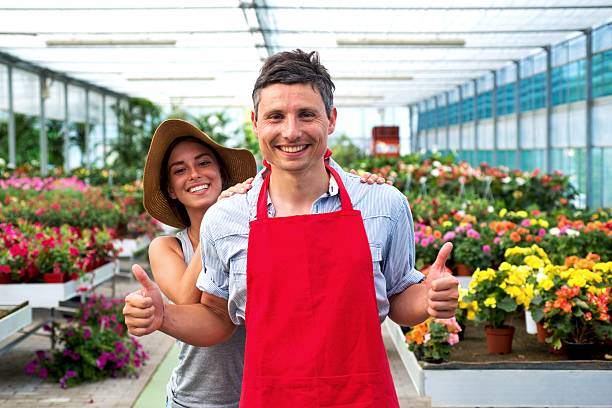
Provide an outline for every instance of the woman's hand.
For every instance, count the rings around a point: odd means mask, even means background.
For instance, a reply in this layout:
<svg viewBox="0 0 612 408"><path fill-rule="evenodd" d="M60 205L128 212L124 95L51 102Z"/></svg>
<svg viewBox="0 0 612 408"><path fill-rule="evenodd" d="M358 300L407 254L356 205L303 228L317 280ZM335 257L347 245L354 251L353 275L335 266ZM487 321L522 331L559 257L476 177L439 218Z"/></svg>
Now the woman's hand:
<svg viewBox="0 0 612 408"><path fill-rule="evenodd" d="M363 183L372 184L387 184L392 185L392 182L387 180L383 177L377 174L366 172L361 173L361 176L356 170L352 169L349 173L356 175L360 175L362 184Z"/></svg>
<svg viewBox="0 0 612 408"><path fill-rule="evenodd" d="M218 198L217 201L233 196L235 194L244 194L252 188L252 183L255 178L251 177L243 182L235 185L222 192L221 193Z"/></svg>

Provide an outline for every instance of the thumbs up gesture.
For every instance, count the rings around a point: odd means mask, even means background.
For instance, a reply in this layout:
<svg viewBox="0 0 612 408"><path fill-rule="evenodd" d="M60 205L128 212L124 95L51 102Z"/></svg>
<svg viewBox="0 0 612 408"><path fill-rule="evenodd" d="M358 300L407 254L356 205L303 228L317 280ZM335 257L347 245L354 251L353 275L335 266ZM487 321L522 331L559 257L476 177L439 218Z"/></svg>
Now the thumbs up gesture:
<svg viewBox="0 0 612 408"><path fill-rule="evenodd" d="M141 336L149 334L160 328L163 321L164 304L159 287L153 282L149 278L143 268L136 264L132 266L132 272L142 286L142 288L126 296L123 312L129 333L136 336Z"/></svg>
<svg viewBox="0 0 612 408"><path fill-rule="evenodd" d="M455 311L458 305L458 299L459 295L458 288L458 280L446 271L445 264L451 252L453 247L451 243L447 241L440 250L434 263L430 268L425 283L428 289L427 296L427 311L430 316L437 318L450 318L455 316Z"/></svg>

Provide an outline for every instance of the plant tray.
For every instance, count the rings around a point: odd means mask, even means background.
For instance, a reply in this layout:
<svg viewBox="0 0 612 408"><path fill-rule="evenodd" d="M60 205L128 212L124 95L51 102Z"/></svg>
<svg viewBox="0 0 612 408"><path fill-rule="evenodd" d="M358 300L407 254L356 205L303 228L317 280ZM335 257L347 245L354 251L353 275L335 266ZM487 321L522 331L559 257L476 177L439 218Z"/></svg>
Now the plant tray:
<svg viewBox="0 0 612 408"><path fill-rule="evenodd" d="M32 323L32 311L28 301L21 302L20 304L8 303L3 299L0 305L0 342L21 329Z"/></svg>
<svg viewBox="0 0 612 408"><path fill-rule="evenodd" d="M489 362L450 362L439 364L431 364L418 361L415 356L407 347L404 335L398 326L387 318L383 325L390 335L411 380L420 396L430 396L433 407L473 407L477 406L498 407L609 407L612 399L612 361L570 361L566 360L534 362L499 361Z"/></svg>
<svg viewBox="0 0 612 408"><path fill-rule="evenodd" d="M71 298L83 291L88 291L112 278L117 268L117 262L113 261L99 267L79 279L63 283L26 283L0 284L0 299L4 302L15 304L27 299L31 307L40 308L54 308L58 307L58 303Z"/></svg>
<svg viewBox="0 0 612 408"><path fill-rule="evenodd" d="M113 241L113 245L119 249L118 257L130 258L147 248L147 247L151 241L149 237L145 235L140 236L140 237L132 239L118 239Z"/></svg>

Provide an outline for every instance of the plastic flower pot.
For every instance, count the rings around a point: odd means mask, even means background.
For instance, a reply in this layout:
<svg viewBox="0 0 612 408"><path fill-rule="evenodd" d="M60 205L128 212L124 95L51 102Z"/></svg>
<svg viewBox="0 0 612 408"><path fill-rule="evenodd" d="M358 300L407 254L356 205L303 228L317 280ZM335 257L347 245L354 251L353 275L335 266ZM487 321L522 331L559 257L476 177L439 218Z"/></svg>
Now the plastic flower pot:
<svg viewBox="0 0 612 408"><path fill-rule="evenodd" d="M495 328L491 326L486 326L485 330L488 354L508 354L512 352L512 343L515 330L514 326L507 326L499 328Z"/></svg>
<svg viewBox="0 0 612 408"><path fill-rule="evenodd" d="M54 272L52 273L46 273L42 275L43 279L46 283L62 283L66 281L66 273L64 272Z"/></svg>

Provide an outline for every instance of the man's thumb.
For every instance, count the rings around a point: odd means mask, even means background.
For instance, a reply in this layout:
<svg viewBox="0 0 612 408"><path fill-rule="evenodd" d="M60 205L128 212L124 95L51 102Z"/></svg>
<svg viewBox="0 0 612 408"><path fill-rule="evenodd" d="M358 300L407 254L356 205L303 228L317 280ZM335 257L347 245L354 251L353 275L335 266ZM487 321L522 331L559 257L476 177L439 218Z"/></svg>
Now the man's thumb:
<svg viewBox="0 0 612 408"><path fill-rule="evenodd" d="M138 280L145 290L154 289L155 287L154 283L150 280L147 274L143 268L139 265L135 263L132 267L132 271L137 280Z"/></svg>

